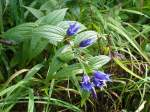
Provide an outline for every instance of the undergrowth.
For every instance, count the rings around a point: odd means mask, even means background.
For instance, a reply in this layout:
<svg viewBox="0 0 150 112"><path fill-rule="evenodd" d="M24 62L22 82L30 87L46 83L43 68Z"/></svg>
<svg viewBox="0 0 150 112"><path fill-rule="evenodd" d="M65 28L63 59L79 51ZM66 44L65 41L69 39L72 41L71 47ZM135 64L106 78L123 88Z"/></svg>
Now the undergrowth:
<svg viewBox="0 0 150 112"><path fill-rule="evenodd" d="M150 29L150 0L1 0L0 3L0 112L70 112L74 111L79 112L149 112L150 108L150 90L150 79L149 74L150 66L150 41L149 37ZM95 85L95 71L97 71L102 75L109 76L110 80L102 79L98 79L98 84L102 81L102 85Z"/></svg>

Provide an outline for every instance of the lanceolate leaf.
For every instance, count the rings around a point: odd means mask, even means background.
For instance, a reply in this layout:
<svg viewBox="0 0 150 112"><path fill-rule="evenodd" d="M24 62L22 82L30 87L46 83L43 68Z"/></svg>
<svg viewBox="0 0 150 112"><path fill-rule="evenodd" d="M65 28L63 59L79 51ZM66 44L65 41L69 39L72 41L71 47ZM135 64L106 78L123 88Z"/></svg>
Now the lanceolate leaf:
<svg viewBox="0 0 150 112"><path fill-rule="evenodd" d="M31 23L26 23L21 25L20 25L13 28L4 33L4 37L8 39L14 40L19 42L22 41L27 38L31 38L31 37L36 39L37 38L43 38L48 39L48 40L51 44L55 44L56 46L57 42L63 41L61 40L63 39L65 35L65 31L63 29L56 26L48 25L38 26L37 24Z"/></svg>
<svg viewBox="0 0 150 112"><path fill-rule="evenodd" d="M35 38L33 36L30 42L30 51L28 48L29 55L28 59L30 60L38 55L44 50L48 43L48 41L46 39L42 38Z"/></svg>
<svg viewBox="0 0 150 112"><path fill-rule="evenodd" d="M53 78L57 79L61 79L70 77L74 75L83 73L83 69L81 68L80 64L72 64L74 65L70 65L68 66L63 68L63 69L56 73L56 74Z"/></svg>
<svg viewBox="0 0 150 112"><path fill-rule="evenodd" d="M26 38L30 38L32 36L31 33L32 35L32 30L39 25L35 24L36 23L25 23L20 25L19 25L13 28L12 28L3 34L4 35L4 39L5 38L17 41L21 41Z"/></svg>
<svg viewBox="0 0 150 112"><path fill-rule="evenodd" d="M58 56L58 57L61 61L68 62L74 58L74 54L72 49L70 45L65 45L67 46L64 46L61 52Z"/></svg>
<svg viewBox="0 0 150 112"><path fill-rule="evenodd" d="M65 31L61 28L55 26L49 25L45 25L43 26L42 26L35 28L32 34L32 37L35 38L39 37L42 38L48 39L48 40L51 44L55 44L56 46L57 42L58 42L62 41L65 36Z"/></svg>
<svg viewBox="0 0 150 112"><path fill-rule="evenodd" d="M38 20L37 21L38 24L44 24L55 25L62 21L63 21L64 18L67 10L67 8L63 8L65 9L56 10L52 12L51 12L47 15L43 17Z"/></svg>
<svg viewBox="0 0 150 112"><path fill-rule="evenodd" d="M98 55L100 56L91 57L93 58L88 59L88 62L89 66L90 66L94 69L98 69L109 62L111 58L107 56L103 55Z"/></svg>
<svg viewBox="0 0 150 112"><path fill-rule="evenodd" d="M129 41L129 42L141 55L141 57L142 55L149 64L150 62L150 60L147 56L141 49L141 48L137 42L129 36L126 32L127 32L122 26L120 23L111 18L110 17L110 21L113 23L108 23L108 26L115 31L125 38L125 39Z"/></svg>
<svg viewBox="0 0 150 112"><path fill-rule="evenodd" d="M28 112L34 112L34 93L33 89L29 89L29 99L28 108Z"/></svg>
<svg viewBox="0 0 150 112"><path fill-rule="evenodd" d="M38 64L34 66L26 75L24 79L26 81L32 78L43 66L42 64Z"/></svg>

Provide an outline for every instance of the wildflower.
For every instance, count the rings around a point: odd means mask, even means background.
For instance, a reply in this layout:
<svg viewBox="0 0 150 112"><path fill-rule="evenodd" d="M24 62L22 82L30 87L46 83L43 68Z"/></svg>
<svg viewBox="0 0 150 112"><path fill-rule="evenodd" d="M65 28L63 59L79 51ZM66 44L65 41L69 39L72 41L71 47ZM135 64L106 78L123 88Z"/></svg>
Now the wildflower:
<svg viewBox="0 0 150 112"><path fill-rule="evenodd" d="M93 82L96 87L103 88L105 85L106 87L106 81L102 81L96 78L93 78Z"/></svg>
<svg viewBox="0 0 150 112"><path fill-rule="evenodd" d="M73 23L75 24L71 24L68 29L67 31L67 35L70 36L75 35L73 34L77 33L78 29L79 31L80 26L78 25L76 24L78 23Z"/></svg>
<svg viewBox="0 0 150 112"><path fill-rule="evenodd" d="M82 79L82 80L81 84L83 85L81 85L83 89L89 92L92 90L93 86L93 85L90 81L90 80L89 76L85 75L84 75Z"/></svg>
<svg viewBox="0 0 150 112"><path fill-rule="evenodd" d="M92 43L96 40L95 39L89 38L90 39L86 39L80 42L79 46L82 47L86 47L92 44L94 44Z"/></svg>
<svg viewBox="0 0 150 112"><path fill-rule="evenodd" d="M106 86L106 82L109 81L111 81L108 74L106 74L103 72L98 71L94 71L93 76L94 74L93 78L93 82L96 87L98 87L103 88L101 87Z"/></svg>
<svg viewBox="0 0 150 112"><path fill-rule="evenodd" d="M90 82L90 80L89 76L85 75L84 75L82 79L82 83L81 81L82 86L81 84L83 90L85 90L89 92L92 92L93 97L96 98L97 98L97 96L93 83Z"/></svg>

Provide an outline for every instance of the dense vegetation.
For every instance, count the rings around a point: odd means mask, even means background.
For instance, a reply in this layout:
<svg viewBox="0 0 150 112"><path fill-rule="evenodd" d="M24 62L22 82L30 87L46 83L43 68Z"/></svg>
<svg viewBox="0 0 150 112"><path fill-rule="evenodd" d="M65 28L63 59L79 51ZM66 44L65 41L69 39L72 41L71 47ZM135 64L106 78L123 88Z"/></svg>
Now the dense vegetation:
<svg viewBox="0 0 150 112"><path fill-rule="evenodd" d="M150 71L150 24L150 0L0 0L0 112L73 112L71 111L81 112L149 112L150 108Z"/></svg>

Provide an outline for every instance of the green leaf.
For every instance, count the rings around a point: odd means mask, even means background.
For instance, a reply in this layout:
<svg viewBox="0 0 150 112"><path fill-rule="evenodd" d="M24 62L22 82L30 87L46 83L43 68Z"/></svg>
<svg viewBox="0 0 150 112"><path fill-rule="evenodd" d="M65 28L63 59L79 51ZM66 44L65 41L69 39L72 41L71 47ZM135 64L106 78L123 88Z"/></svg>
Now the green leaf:
<svg viewBox="0 0 150 112"><path fill-rule="evenodd" d="M31 12L35 17L39 19L39 18L44 16L44 15L41 11L31 7L24 6L27 10Z"/></svg>
<svg viewBox="0 0 150 112"><path fill-rule="evenodd" d="M3 82L4 81L4 77L1 71L0 72L0 82Z"/></svg>
<svg viewBox="0 0 150 112"><path fill-rule="evenodd" d="M127 67L127 66L123 64L123 62L115 58L113 58L114 62L117 64L123 69L130 74L138 79L143 80L143 78L135 73L131 70L128 68Z"/></svg>
<svg viewBox="0 0 150 112"><path fill-rule="evenodd" d="M2 7L2 1L0 1L0 33L3 32L4 28L3 27L3 13L2 10L3 12Z"/></svg>
<svg viewBox="0 0 150 112"><path fill-rule="evenodd" d="M1 91L0 92L0 96L2 96L8 93L9 93L9 95L19 87L23 86L24 85L29 82L29 81L33 76L34 75L40 70L43 65L41 64L37 64L39 65L35 65L26 75L24 79L20 81L16 84L9 87Z"/></svg>
<svg viewBox="0 0 150 112"><path fill-rule="evenodd" d="M75 64L71 65L70 65L66 67L65 67L58 72L57 71L56 76L55 74L53 78L57 79L61 79L70 77L74 75L83 73L83 69L81 68L80 64Z"/></svg>
<svg viewBox="0 0 150 112"><path fill-rule="evenodd" d="M55 25L62 21L63 21L64 18L67 10L67 8L63 8L65 9L56 10L52 12L51 12L47 15L43 17L36 21L36 23L40 24L44 24Z"/></svg>
<svg viewBox="0 0 150 112"><path fill-rule="evenodd" d="M29 89L29 99L28 108L28 112L34 112L34 98L33 89Z"/></svg>
<svg viewBox="0 0 150 112"><path fill-rule="evenodd" d="M112 23L108 23L108 26L122 36L127 40L128 40L131 45L141 54L141 57L142 55L149 64L150 62L150 60L145 53L146 52L143 52L139 44L127 34L127 32L120 23L116 21L112 18L109 18L111 22Z"/></svg>
<svg viewBox="0 0 150 112"><path fill-rule="evenodd" d="M64 46L61 52L58 56L58 57L61 61L68 62L73 59L74 59L74 54L70 45L65 45L67 46Z"/></svg>
<svg viewBox="0 0 150 112"><path fill-rule="evenodd" d="M94 69L98 69L109 62L111 58L108 56L103 55L99 55L99 56L92 57L88 59L88 65Z"/></svg>
<svg viewBox="0 0 150 112"><path fill-rule="evenodd" d="M35 28L32 34L32 37L35 38L39 37L42 38L48 39L48 41L52 44L57 45L58 42L62 41L65 36L65 32L66 33L63 29L56 26L48 25L45 25Z"/></svg>
<svg viewBox="0 0 150 112"><path fill-rule="evenodd" d="M82 112L78 107L72 104L65 101L53 98L45 97L44 97L46 101L42 103L48 104L46 103L48 103L52 105L60 106L64 108L64 107L71 110L75 112ZM47 102L48 101L50 102Z"/></svg>
<svg viewBox="0 0 150 112"><path fill-rule="evenodd" d="M85 103L87 99L88 101L88 99L90 96L90 92L89 92L82 90L81 95L82 99L81 97L81 108Z"/></svg>
<svg viewBox="0 0 150 112"><path fill-rule="evenodd" d="M150 43L147 43L145 47L145 51L148 52L150 52Z"/></svg>
<svg viewBox="0 0 150 112"><path fill-rule="evenodd" d="M26 75L24 79L24 80L28 80L32 78L34 74L35 74L44 66L42 64L38 64L34 66Z"/></svg>
<svg viewBox="0 0 150 112"><path fill-rule="evenodd" d="M125 12L126 12L134 14L137 14L145 17L149 19L150 19L150 17L147 15L141 12L134 10L124 9L119 10Z"/></svg>
<svg viewBox="0 0 150 112"><path fill-rule="evenodd" d="M22 24L10 29L2 35L4 35L4 39L5 38L17 41L21 41L26 38L30 38L32 35L31 36L32 32L32 31L36 26L37 28L37 24L33 23L26 23Z"/></svg>
<svg viewBox="0 0 150 112"><path fill-rule="evenodd" d="M92 38L93 39L96 41L97 39L97 32L93 31L86 31L82 32L76 35L75 38L74 42L75 46L77 46L81 43L80 42L86 39Z"/></svg>
<svg viewBox="0 0 150 112"><path fill-rule="evenodd" d="M16 89L20 86L24 84L26 82L23 81L21 81L16 84L9 87L5 89L0 91L0 96L2 96L8 93L10 94Z"/></svg>
<svg viewBox="0 0 150 112"><path fill-rule="evenodd" d="M58 1L53 0L49 0L45 2L44 3L40 8L41 11L46 11L46 13L47 13L56 9L59 9L60 7L60 3L59 5Z"/></svg>
<svg viewBox="0 0 150 112"><path fill-rule="evenodd" d="M28 58L30 61L32 59L41 53L47 45L48 43L48 41L46 39L42 38L35 38L33 36L30 42L30 48L28 50L29 53ZM26 55L25 52L24 55Z"/></svg>
<svg viewBox="0 0 150 112"><path fill-rule="evenodd" d="M47 83L51 78L52 80L52 78L60 68L61 68L64 63L58 59L58 57L63 48L59 48L61 49L58 49L56 53L55 52L55 56L52 58L51 64L50 62L49 67L46 79Z"/></svg>

